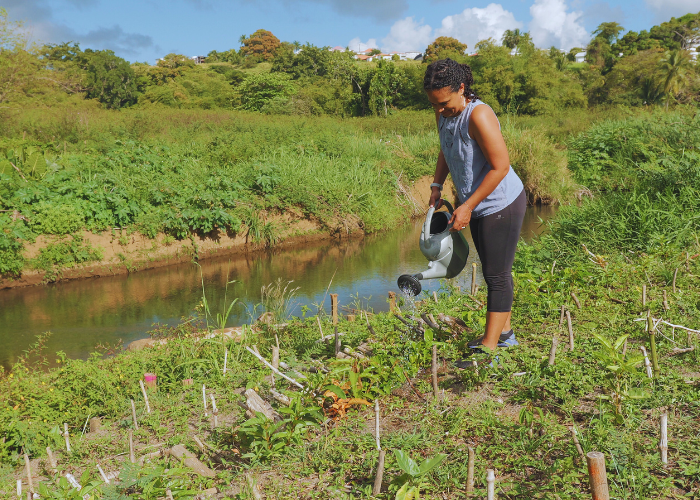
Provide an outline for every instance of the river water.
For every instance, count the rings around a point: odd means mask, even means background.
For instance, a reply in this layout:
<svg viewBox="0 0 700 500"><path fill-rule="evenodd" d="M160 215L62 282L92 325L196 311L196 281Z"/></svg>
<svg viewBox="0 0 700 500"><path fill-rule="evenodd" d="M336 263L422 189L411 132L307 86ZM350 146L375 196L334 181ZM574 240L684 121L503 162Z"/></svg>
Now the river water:
<svg viewBox="0 0 700 500"><path fill-rule="evenodd" d="M50 331L46 353L64 351L69 358L85 358L99 344L113 345L121 340L125 345L134 340L145 338L155 323L173 325L190 315L202 300L203 288L213 313L222 311L227 280L237 280L228 286L227 302L236 297L240 300L232 310L228 326L240 325L261 314L261 287L281 278L284 282L293 281L289 288L296 288L294 315L301 315L303 306L310 308L309 314L315 314L320 306L330 311L330 293L338 293L340 306L383 311L388 310L387 291L397 291L396 280L402 273L414 274L425 269L428 263L417 247L422 222L417 221L401 228L359 239L313 243L289 249L274 249L202 260L198 264L188 263L144 271L129 275L80 280L48 285L16 289L0 290L0 365L9 368L21 353L31 345L39 334ZM547 220L555 209L546 207L529 207L521 235L527 239L542 231L540 219ZM472 247L464 273L455 279L466 291L471 285L471 266L476 254ZM431 292L441 287L439 280L423 281L423 289ZM471 246L471 238L467 229L464 233Z"/></svg>

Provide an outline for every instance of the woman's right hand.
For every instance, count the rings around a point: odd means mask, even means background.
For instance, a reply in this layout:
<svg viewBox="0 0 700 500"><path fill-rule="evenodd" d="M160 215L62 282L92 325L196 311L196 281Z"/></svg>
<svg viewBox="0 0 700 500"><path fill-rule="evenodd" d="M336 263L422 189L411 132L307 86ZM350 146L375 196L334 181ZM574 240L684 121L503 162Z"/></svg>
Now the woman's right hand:
<svg viewBox="0 0 700 500"><path fill-rule="evenodd" d="M431 194L429 203L429 207L433 207L437 202L436 210L440 207L441 203L440 204L441 198L441 190L437 187L432 187L431 190Z"/></svg>

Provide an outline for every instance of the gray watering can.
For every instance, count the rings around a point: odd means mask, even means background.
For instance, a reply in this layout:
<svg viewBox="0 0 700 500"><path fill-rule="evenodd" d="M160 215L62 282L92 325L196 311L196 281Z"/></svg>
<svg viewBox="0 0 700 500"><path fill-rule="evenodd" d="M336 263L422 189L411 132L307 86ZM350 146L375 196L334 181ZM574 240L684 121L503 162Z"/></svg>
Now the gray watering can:
<svg viewBox="0 0 700 500"><path fill-rule="evenodd" d="M428 269L420 273L413 275L406 274L399 277L397 283L400 290L411 295L417 295L423 290L419 280L441 278L452 278L458 275L466 265L469 253L469 245L460 231L450 232L452 225L448 223L454 210L450 203L445 200L439 200L448 207L448 212L442 211L436 213L436 206L441 204L439 202L429 209L422 230L419 243L420 249L429 262Z"/></svg>

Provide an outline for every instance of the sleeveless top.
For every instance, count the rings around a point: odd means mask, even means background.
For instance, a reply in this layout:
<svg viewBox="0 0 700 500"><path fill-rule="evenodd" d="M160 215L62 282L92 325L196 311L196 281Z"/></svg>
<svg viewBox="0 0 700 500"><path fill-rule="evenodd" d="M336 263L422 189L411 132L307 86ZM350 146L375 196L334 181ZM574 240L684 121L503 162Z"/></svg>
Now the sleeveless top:
<svg viewBox="0 0 700 500"><path fill-rule="evenodd" d="M444 118L441 114L438 122L440 144L461 203L465 203L480 185L491 167L476 140L470 137L468 130L470 116L476 106L486 104L479 100L472 100L458 116ZM472 218L480 218L495 213L507 207L518 197L524 188L522 182L511 166L506 176L499 184L483 201L473 208Z"/></svg>

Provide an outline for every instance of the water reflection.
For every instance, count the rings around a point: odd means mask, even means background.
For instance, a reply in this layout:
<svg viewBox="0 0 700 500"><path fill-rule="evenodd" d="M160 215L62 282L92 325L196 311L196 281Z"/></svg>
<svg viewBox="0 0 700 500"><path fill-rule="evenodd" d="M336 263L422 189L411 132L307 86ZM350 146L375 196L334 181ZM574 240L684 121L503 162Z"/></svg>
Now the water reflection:
<svg viewBox="0 0 700 500"><path fill-rule="evenodd" d="M82 280L45 286L0 291L0 364L8 368L34 340L36 335L50 330L53 334L47 343L47 352L64 351L70 357L85 357L99 343L114 343L121 339L125 344L143 337L154 323L175 324L183 317L188 316L201 301L203 289L214 312L222 311L226 281L237 280L235 284L229 285L228 298L239 297L240 305L234 308L229 323L234 325L249 321L250 317L260 313L260 288L280 277L299 287L294 314L301 314L302 305L310 308L313 315L319 307L331 308L327 291L338 294L341 305L352 307L359 304L379 311L388 309L387 294L389 290L397 291L396 280L400 274L421 272L427 264L418 247L420 220L401 229L360 239L309 244L298 248L255 252L201 261L199 265L188 263L145 271L131 275ZM538 219L551 217L552 207L536 207L528 210L522 236L528 238L540 231ZM471 274L465 271L456 281L464 289L470 288ZM441 286L435 280L423 284L424 293L430 294ZM473 250L467 265L468 270L475 256ZM464 233L471 245L469 230Z"/></svg>

